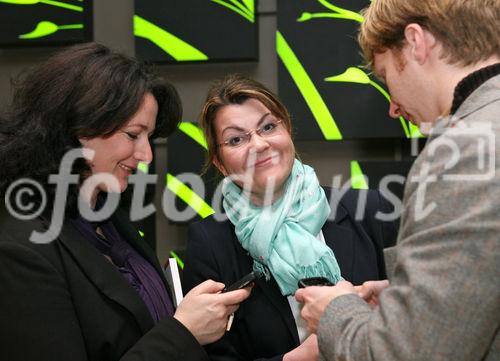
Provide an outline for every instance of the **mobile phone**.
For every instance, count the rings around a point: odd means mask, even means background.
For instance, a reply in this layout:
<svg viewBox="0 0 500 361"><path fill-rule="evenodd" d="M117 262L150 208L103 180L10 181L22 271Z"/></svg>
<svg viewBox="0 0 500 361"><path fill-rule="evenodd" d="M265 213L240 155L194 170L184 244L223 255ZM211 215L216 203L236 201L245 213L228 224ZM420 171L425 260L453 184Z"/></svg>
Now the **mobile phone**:
<svg viewBox="0 0 500 361"><path fill-rule="evenodd" d="M252 272L246 275L240 279L229 286L225 287L222 292L228 292L244 288L248 286L251 283L262 276L262 273L257 271L252 271Z"/></svg>
<svg viewBox="0 0 500 361"><path fill-rule="evenodd" d="M324 277L313 277L309 278L305 278L298 281L298 287L300 288L304 288L310 286L333 286L334 284Z"/></svg>

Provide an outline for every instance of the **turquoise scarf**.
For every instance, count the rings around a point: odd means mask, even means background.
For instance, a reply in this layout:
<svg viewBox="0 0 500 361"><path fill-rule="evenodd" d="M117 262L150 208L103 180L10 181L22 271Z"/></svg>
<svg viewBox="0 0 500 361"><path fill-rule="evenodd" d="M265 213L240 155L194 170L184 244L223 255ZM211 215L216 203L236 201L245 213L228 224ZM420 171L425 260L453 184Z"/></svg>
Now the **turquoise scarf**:
<svg viewBox="0 0 500 361"><path fill-rule="evenodd" d="M260 207L253 205L238 186L228 177L224 180L222 191L224 197L223 204L228 217L235 227L236 236L244 249L248 251L254 260L253 268L264 273L269 281L271 272L280 288L282 294L286 296L294 294L297 289L298 280L310 277L325 277L334 284L342 279L339 267L332 250L323 242L316 238L330 213L330 208L326 197L312 168L295 159L291 174L285 184L285 191L282 197L270 206Z"/></svg>

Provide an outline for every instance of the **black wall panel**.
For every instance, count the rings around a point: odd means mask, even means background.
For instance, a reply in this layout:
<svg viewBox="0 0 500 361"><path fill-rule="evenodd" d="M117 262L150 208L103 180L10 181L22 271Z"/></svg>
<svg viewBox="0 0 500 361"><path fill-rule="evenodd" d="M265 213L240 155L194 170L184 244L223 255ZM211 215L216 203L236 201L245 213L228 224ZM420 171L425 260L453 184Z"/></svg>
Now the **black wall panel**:
<svg viewBox="0 0 500 361"><path fill-rule="evenodd" d="M208 0L136 0L135 5L134 30L136 38L136 51L138 56L144 60L157 62L196 61L246 61L258 59L257 34L257 26L255 12L257 5L253 0L239 0L235 1L225 0L212 1Z"/></svg>
<svg viewBox="0 0 500 361"><path fill-rule="evenodd" d="M408 121L389 118L388 114L389 104L386 93L379 81L362 68L362 59L356 37L362 16L358 12L369 4L369 0L339 0L333 1L317 0L278 0L278 22L277 49L279 56L279 94L293 116L298 140L330 140L372 138L406 138L412 133ZM328 133L319 124L323 122L332 132ZM314 89L307 85L309 80ZM328 80L332 75L337 78ZM332 130L336 126L338 132Z"/></svg>
<svg viewBox="0 0 500 361"><path fill-rule="evenodd" d="M92 40L92 0L73 0L40 2L20 0L10 0L5 2L0 1L0 46L60 45L83 42Z"/></svg>

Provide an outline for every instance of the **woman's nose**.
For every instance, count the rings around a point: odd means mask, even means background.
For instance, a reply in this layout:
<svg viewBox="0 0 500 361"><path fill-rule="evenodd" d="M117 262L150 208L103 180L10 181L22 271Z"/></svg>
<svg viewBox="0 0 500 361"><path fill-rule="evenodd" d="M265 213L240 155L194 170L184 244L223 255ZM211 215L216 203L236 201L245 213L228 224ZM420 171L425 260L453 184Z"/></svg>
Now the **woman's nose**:
<svg viewBox="0 0 500 361"><path fill-rule="evenodd" d="M150 143L149 139L145 139L137 144L137 147L134 155L136 159L140 161L145 163L149 163L152 161L153 157L152 149Z"/></svg>
<svg viewBox="0 0 500 361"><path fill-rule="evenodd" d="M253 132L250 139L249 144L251 149L255 150L257 152L261 151L269 147L269 143L265 139L255 132Z"/></svg>

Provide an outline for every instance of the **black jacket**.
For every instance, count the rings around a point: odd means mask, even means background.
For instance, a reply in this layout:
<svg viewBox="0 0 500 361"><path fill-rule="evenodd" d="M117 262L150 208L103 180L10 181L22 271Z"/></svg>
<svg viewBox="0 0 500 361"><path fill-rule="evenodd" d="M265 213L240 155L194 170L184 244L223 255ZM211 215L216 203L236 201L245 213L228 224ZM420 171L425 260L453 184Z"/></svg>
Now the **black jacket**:
<svg viewBox="0 0 500 361"><path fill-rule="evenodd" d="M242 303L235 316L232 328L221 340L206 347L207 352L212 360L229 360L282 359L283 355L299 345L299 338L295 322L286 297L282 296L274 279L267 282L263 279L258 279L250 297ZM335 215L326 222L322 229L326 243L334 252L344 278L357 285L368 280L386 279L383 255L383 242L392 242L396 237L396 222L380 222L374 218L378 210L388 214L392 211L388 202L376 191L368 191L364 218L359 221L354 220L361 191L349 190L341 199ZM236 237L233 226L229 220L218 222L211 217L190 225L183 279L185 292L208 278L230 285L251 271L253 260L242 247ZM339 196L339 191L324 188L329 200L332 195Z"/></svg>
<svg viewBox="0 0 500 361"><path fill-rule="evenodd" d="M8 215L4 209L0 215L0 359L8 361L54 361L159 360L207 360L207 355L191 333L180 323L172 317L165 318L155 326L146 306L138 294L113 265L70 224L64 224L60 237L48 244L33 244L28 240L34 229L44 232L45 227L41 220L20 221ZM125 239L147 260L155 267L165 282L160 266L154 253L138 235L137 231L119 211L113 218L113 223Z"/></svg>

